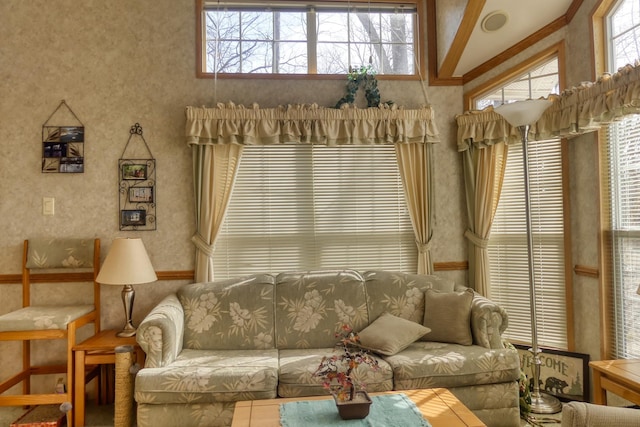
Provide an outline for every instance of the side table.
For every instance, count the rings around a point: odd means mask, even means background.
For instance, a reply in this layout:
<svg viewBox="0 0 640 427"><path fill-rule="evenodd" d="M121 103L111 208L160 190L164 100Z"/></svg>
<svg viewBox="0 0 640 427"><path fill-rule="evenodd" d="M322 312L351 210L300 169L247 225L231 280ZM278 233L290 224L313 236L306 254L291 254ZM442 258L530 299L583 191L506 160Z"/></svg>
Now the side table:
<svg viewBox="0 0 640 427"><path fill-rule="evenodd" d="M594 389L594 403L606 405L607 401L606 391L609 391L624 398L640 406L640 360L636 359L625 360L616 360L593 361L588 364L593 369Z"/></svg>
<svg viewBox="0 0 640 427"><path fill-rule="evenodd" d="M116 337L116 330L104 330L73 347L74 359L74 402L75 426L79 427L84 426L85 420L85 379L87 366L96 365L115 365L115 348L119 346L128 345L133 346L136 354L136 360L142 367L145 355L137 343L135 337Z"/></svg>

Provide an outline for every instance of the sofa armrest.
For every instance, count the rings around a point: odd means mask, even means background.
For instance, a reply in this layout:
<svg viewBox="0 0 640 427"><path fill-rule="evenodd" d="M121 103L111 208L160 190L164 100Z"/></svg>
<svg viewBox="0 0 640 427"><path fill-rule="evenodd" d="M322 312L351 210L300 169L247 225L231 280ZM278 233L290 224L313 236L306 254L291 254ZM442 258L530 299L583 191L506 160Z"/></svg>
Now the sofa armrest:
<svg viewBox="0 0 640 427"><path fill-rule="evenodd" d="M494 349L504 348L502 340L502 334L506 329L508 325L508 317L506 311L496 303L477 293L476 292L472 303L471 316L471 324L474 343L487 348L496 348Z"/></svg>
<svg viewBox="0 0 640 427"><path fill-rule="evenodd" d="M154 368L166 366L175 360L175 359L181 351L183 346L184 326L184 310L176 295L172 294L163 299L145 318L140 325L137 330L136 338L141 347L146 354L145 367Z"/></svg>
<svg viewBox="0 0 640 427"><path fill-rule="evenodd" d="M563 406L561 419L562 427L625 427L640 426L640 411L635 409L597 405L583 402L579 402L573 401Z"/></svg>

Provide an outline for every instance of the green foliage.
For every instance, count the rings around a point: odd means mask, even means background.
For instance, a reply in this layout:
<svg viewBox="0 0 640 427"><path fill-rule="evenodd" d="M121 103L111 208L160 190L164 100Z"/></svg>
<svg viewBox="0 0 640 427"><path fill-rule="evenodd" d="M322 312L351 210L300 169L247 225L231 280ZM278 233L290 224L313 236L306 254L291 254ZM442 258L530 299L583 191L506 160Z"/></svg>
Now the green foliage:
<svg viewBox="0 0 640 427"><path fill-rule="evenodd" d="M347 76L346 93L337 103L335 108L340 108L344 104L353 104L358 90L361 86L365 91L365 97L367 101L367 107L377 107L381 104L377 80L376 77L376 73L371 64L354 69L351 69ZM385 102L390 105L394 103L391 101Z"/></svg>

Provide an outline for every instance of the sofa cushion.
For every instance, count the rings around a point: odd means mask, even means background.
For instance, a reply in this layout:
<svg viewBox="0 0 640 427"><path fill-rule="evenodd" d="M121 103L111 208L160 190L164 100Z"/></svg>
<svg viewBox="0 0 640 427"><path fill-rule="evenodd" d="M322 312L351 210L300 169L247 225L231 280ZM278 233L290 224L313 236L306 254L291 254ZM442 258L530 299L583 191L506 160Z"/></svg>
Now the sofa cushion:
<svg viewBox="0 0 640 427"><path fill-rule="evenodd" d="M384 313L363 330L358 333L359 339L359 343L361 347L383 355L392 355L402 350L412 343L426 334L431 330L418 323L395 316L389 313Z"/></svg>
<svg viewBox="0 0 640 427"><path fill-rule="evenodd" d="M471 307L474 296L473 290L469 289L459 292L441 292L431 289L425 290L425 302L424 325L432 330L422 338L422 340L452 343L464 345L471 345L473 341L471 329Z"/></svg>
<svg viewBox="0 0 640 427"><path fill-rule="evenodd" d="M185 349L169 367L161 368L146 368L139 371L135 380L135 397L137 402L158 404L175 403L205 403L275 398L277 394L278 372L278 351L274 349L266 350L201 350Z"/></svg>
<svg viewBox="0 0 640 427"><path fill-rule="evenodd" d="M282 273L276 277L276 329L277 349L306 348L332 348L337 342L336 333L340 331L342 325L348 325L355 330L360 330L369 324L363 278L359 273L351 270L331 271L296 273Z"/></svg>
<svg viewBox="0 0 640 427"><path fill-rule="evenodd" d="M256 275L244 278L204 283L196 283L181 287L177 293L180 302L184 308L185 325L184 330L184 348L210 350L257 349L271 349L275 347L274 332L274 277L269 275Z"/></svg>
<svg viewBox="0 0 640 427"><path fill-rule="evenodd" d="M278 391L279 397L294 397L320 395L325 395L329 392L322 385L323 380L314 374L324 356L331 357L337 349L333 348L280 350L280 369ZM391 367L382 358L372 355L379 363L379 368L374 371L369 366L361 365L354 372L354 377L360 382L366 385L366 390L370 392L393 390L393 379Z"/></svg>
<svg viewBox="0 0 640 427"><path fill-rule="evenodd" d="M404 350L392 356L387 356L383 358L393 368L395 389L405 389L443 387L447 388L474 385L499 383L518 380L520 369L518 352L511 349L489 349L475 345L467 346L434 342L417 341L411 344Z"/></svg>
<svg viewBox="0 0 640 427"><path fill-rule="evenodd" d="M424 313L424 290L433 289L449 292L454 291L454 282L434 275L411 274L376 270L364 272L364 274L370 322L385 312L422 324Z"/></svg>

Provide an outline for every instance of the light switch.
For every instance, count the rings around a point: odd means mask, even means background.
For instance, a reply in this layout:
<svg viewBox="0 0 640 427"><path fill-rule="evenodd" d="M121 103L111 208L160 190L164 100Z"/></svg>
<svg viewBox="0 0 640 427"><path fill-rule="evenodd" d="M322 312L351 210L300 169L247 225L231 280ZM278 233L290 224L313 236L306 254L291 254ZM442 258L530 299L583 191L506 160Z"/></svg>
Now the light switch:
<svg viewBox="0 0 640 427"><path fill-rule="evenodd" d="M44 197L43 200L43 215L54 215L55 211L55 199L52 197Z"/></svg>

